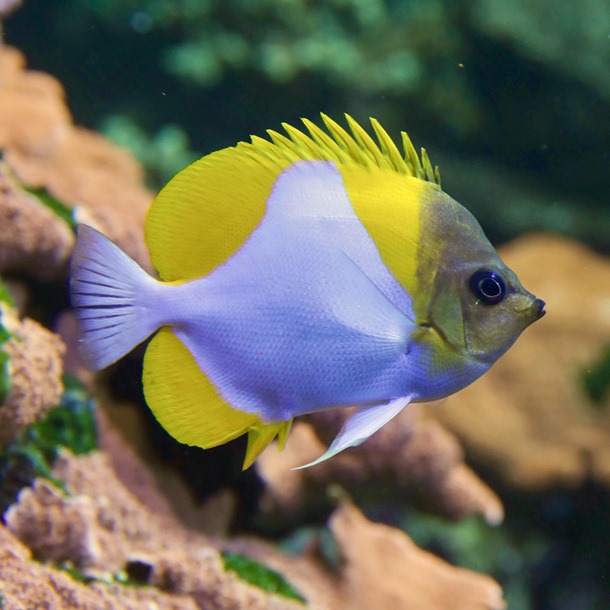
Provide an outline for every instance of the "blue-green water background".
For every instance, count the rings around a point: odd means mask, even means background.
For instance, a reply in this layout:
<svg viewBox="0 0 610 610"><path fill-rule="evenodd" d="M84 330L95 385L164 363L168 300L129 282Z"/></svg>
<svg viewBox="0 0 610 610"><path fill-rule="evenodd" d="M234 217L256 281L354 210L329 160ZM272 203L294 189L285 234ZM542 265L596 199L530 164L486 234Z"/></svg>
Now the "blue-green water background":
<svg viewBox="0 0 610 610"><path fill-rule="evenodd" d="M607 253L610 249L610 1L582 0L578 4L545 0L308 0L30 0L4 24L6 42L24 50L30 66L54 74L66 88L68 103L77 123L101 131L132 149L147 167L149 184L156 189L176 171L199 156L288 122L297 125L301 116L316 119L321 111L337 118L347 111L361 122L375 115L394 137L406 129L416 145L426 147L434 163L440 164L444 188L477 216L491 240L497 244L530 230L542 229L572 235ZM496 531L476 521L451 526L410 511L390 515L381 508L376 515L404 525L412 537L455 563L493 574L503 585L512 610L610 610L610 501L606 491L588 487L577 494L564 492L525 495L499 489L507 508L507 523ZM236 483L251 486L251 478Z"/></svg>
<svg viewBox="0 0 610 610"><path fill-rule="evenodd" d="M299 117L316 118L321 110L337 118L347 111L361 121L375 115L393 136L406 129L417 146L425 146L441 169L446 190L475 213L495 244L530 229L548 229L576 236L602 249L610 250L610 152L610 1L587 0L577 3L522 0L190 0L29 0L6 24L6 39L25 51L31 66L54 73L64 85L77 123L100 130L133 149L149 168L152 186L158 186L192 159L286 122L298 125Z"/></svg>

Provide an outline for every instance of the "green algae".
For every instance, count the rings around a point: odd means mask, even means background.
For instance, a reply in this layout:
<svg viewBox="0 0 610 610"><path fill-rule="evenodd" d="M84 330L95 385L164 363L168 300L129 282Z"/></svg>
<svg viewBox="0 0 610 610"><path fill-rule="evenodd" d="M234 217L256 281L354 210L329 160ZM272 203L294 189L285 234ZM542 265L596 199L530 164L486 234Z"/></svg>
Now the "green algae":
<svg viewBox="0 0 610 610"><path fill-rule="evenodd" d="M0 321L0 404L1 406L9 395L11 382L9 366L10 358L9 354L2 350L2 345L11 338L12 335L1 325L1 318Z"/></svg>
<svg viewBox="0 0 610 610"><path fill-rule="evenodd" d="M610 390L610 344L604 348L598 360L591 365L582 370L580 374L580 380L593 406L597 408L601 409L605 400Z"/></svg>
<svg viewBox="0 0 610 610"><path fill-rule="evenodd" d="M179 171L200 157L202 153L191 149L189 136L180 126L173 124L166 124L159 128L155 133L149 134L138 121L126 115L113 115L105 118L100 125L101 132L116 144L131 151L138 160L144 164L148 171L147 176L152 187L156 188Z"/></svg>
<svg viewBox="0 0 610 610"><path fill-rule="evenodd" d="M279 573L239 553L224 551L222 555L225 570L234 572L241 580L258 587L268 592L306 604L307 600Z"/></svg>
<svg viewBox="0 0 610 610"><path fill-rule="evenodd" d="M44 419L31 426L16 439L0 451L0 513L4 512L16 499L21 489L30 485L36 478L41 477L49 480L65 492L68 493L63 483L52 475L52 469L61 449L65 448L77 455L88 453L98 448L96 427L94 415L94 404L80 383L73 377L65 375L63 379L65 387L59 406L51 410Z"/></svg>
<svg viewBox="0 0 610 610"><path fill-rule="evenodd" d="M15 305L13 298L4 284L0 278L0 303L3 303L13 308Z"/></svg>
<svg viewBox="0 0 610 610"><path fill-rule="evenodd" d="M6 328L3 323L3 306L14 307L14 302L4 283L0 280L0 404L1 406L8 396L10 389L10 374L9 367L10 355L3 350L3 344L12 338L12 334Z"/></svg>
<svg viewBox="0 0 610 610"><path fill-rule="evenodd" d="M119 570L114 572L109 572L102 575L91 575L79 568L69 561L52 564L57 569L66 573L74 580L83 584L100 583L108 585L114 585L138 587L147 585L147 583L131 578L128 572L123 570Z"/></svg>
<svg viewBox="0 0 610 610"><path fill-rule="evenodd" d="M41 203L48 208L71 227L75 231L77 224L74 218L73 211L69 206L49 193L45 188L36 188L25 186L23 186L24 190L32 195Z"/></svg>
<svg viewBox="0 0 610 610"><path fill-rule="evenodd" d="M94 414L94 403L78 380L71 375L64 375L62 379L65 387L59 406L49 412L45 419L31 427L26 434L28 438L39 446L51 449L65 447L77 455L90 453L98 448L97 431Z"/></svg>
<svg viewBox="0 0 610 610"><path fill-rule="evenodd" d="M332 533L327 526L302 526L280 541L279 546L281 550L292 555L302 555L306 553L307 549L315 546L318 554L331 569L338 571L342 564L341 554L336 540Z"/></svg>

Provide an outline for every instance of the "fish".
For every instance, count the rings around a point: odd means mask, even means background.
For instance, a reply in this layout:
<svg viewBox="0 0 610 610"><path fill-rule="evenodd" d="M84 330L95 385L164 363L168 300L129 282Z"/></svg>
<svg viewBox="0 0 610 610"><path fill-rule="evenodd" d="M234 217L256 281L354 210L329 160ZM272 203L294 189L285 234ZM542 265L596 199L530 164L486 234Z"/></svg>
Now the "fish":
<svg viewBox="0 0 610 610"><path fill-rule="evenodd" d="M285 445L293 419L306 414L346 406L357 407L322 457L301 467L312 466L364 441L401 412L409 403L434 401L459 391L484 374L513 344L522 331L545 314L545 303L523 288L517 276L502 261L472 214L442 190L438 167L433 167L424 148L418 155L408 135L401 131L402 151L377 120L371 117L372 135L348 114L346 128L322 113L322 127L305 118L301 130L283 122L284 133L268 129L268 138L252 136L251 141L210 153L177 173L161 190L149 208L145 223L145 238L158 279L149 274L102 233L87 225L79 225L70 270L70 297L80 328L79 344L84 362L92 371L108 367L147 340L142 377L145 400L160 424L179 442L208 449L246 434L245 470L277 436L280 450Z"/></svg>

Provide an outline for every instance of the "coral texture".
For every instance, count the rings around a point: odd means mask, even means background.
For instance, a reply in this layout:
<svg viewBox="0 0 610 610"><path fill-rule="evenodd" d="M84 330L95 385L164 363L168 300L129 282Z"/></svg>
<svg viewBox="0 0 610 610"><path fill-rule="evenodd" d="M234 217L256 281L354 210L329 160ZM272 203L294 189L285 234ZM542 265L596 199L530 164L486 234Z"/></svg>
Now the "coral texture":
<svg viewBox="0 0 610 610"><path fill-rule="evenodd" d="M43 565L31 560L28 550L0 523L0 538L2 542L0 554L0 592L3 610L20 610L38 608L51 608L55 610L147 610L153 608L161 608L169 610L198 610L198 606L188 596L176 596L151 588L119 587L113 584L97 583L88 585L76 581L66 573Z"/></svg>
<svg viewBox="0 0 610 610"><path fill-rule="evenodd" d="M3 350L9 355L10 391L5 403L0 405L0 445L9 441L19 432L40 419L52 408L59 404L63 386L61 380L64 345L60 338L32 320L26 319L21 322L14 318L7 322L5 314L2 319L14 336L3 345Z"/></svg>
<svg viewBox="0 0 610 610"><path fill-rule="evenodd" d="M288 610L303 607L295 602L267 593L240 580L235 574L224 569L218 545L203 535L183 526L167 512L156 512L141 502L119 479L105 454L95 453L83 458L63 454L55 465L54 475L64 482L71 495L66 494L48 481L39 478L31 488L23 489L17 501L5 512L4 519L9 530L30 549L35 559L46 562L69 563L91 578L102 580L105 574L129 572L129 565L136 562L145 566L150 573L143 584L150 584L177 597L172 607L181 608L195 607L218 610L246 608L258 609L273 608ZM111 590L117 600L129 599L129 590L117 585ZM180 606L178 600L189 601ZM137 468L144 468L143 464L137 463ZM326 607L311 605L313 609Z"/></svg>
<svg viewBox="0 0 610 610"><path fill-rule="evenodd" d="M0 45L0 146L7 164L22 183L33 188L43 188L70 208L75 209L76 220L96 225L138 261L146 265L149 259L143 240L143 223L146 210L152 197L142 183L143 173L141 166L127 153L93 132L74 126L64 100L64 93L59 83L50 75L26 70L23 56L17 50ZM41 216L24 208L20 213L22 222L20 229L26 235L47 234L62 233L62 229L49 229L48 224L40 224ZM12 197L0 197L0 218L10 218L11 208L2 212L2 206L14 204ZM0 240L0 262L11 255L1 253L4 240ZM28 217L31 221L28 227L24 226ZM64 222L56 217L55 223ZM61 249L59 242L55 247Z"/></svg>
<svg viewBox="0 0 610 610"><path fill-rule="evenodd" d="M68 225L57 217L51 210L45 207L33 196L21 188L5 162L0 167L0 225L4 227L10 226L12 230L0 232L0 272L16 272L25 271L41 279L49 279L65 270L74 244L74 234Z"/></svg>
<svg viewBox="0 0 610 610"><path fill-rule="evenodd" d="M597 361L610 343L610 263L584 246L570 240L551 236L531 236L514 242L502 252L503 258L518 274L524 285L547 300L548 315L526 332L488 374L460 393L451 397L430 413L462 439L471 457L512 487L524 490L539 490L557 486L577 488L589 479L610 488L610 397L606 396L605 407L594 408L579 377Z"/></svg>
<svg viewBox="0 0 610 610"><path fill-rule="evenodd" d="M291 581L304 590L310 581L316 582L316 591L324 596L333 609L368 610L374 608L390 608L397 610L503 610L506 606L500 586L491 578L452 566L435 556L418 548L406 534L391 527L369 521L354 504L347 502L340 505L331 516L329 524L338 548L339 568L334 572L323 565L317 557L317 550L314 546L303 557L281 557L271 546L252 539L235 540L229 543L230 548L252 555L271 567L283 571Z"/></svg>
<svg viewBox="0 0 610 610"><path fill-rule="evenodd" d="M347 410L318 413L307 418L311 424L299 422L295 425L286 448L279 456L275 447L268 448L258 459L258 470L267 487L260 508L275 520L293 516L316 506L327 492L330 485L339 485L347 492L357 497L374 497L380 488L384 488L383 503L400 503L415 497L444 516L454 519L480 513L489 523L498 524L504 516L501 501L464 463L461 449L453 437L435 422L422 419L420 406L410 405L403 413L363 444L338 455L314 468L294 471L290 469L304 464L320 455L339 429L347 415ZM324 446L313 432L311 425L322 439Z"/></svg>
<svg viewBox="0 0 610 610"><path fill-rule="evenodd" d="M345 606L357 610L367 610L373 608L392 608L398 610L422 609L471 610L499 610L506 607L500 586L490 578L450 566L434 555L422 551L406 536L387 526L369 522L355 507L347 505L333 515L330 525L342 553L344 564L341 584ZM444 583L442 587L436 585L440 582Z"/></svg>
<svg viewBox="0 0 610 610"><path fill-rule="evenodd" d="M135 480L126 470L142 471L145 466L134 457L122 462L122 473L119 479L106 454L97 452L85 457L62 454L52 473L65 483L69 496L47 481L38 479L31 488L25 488L4 516L8 529L20 540L10 562L10 575L19 583L27 582L24 554L31 552L37 561L66 562L96 580L95 595L116 596L118 609L131 598L120 586L109 587L99 582L105 574L128 572L134 563L146 568L145 583L153 586L150 597L156 589L164 590L176 608L295 609L303 606L245 583L223 567L220 548L242 552L285 575L308 601L307 607L313 609L381 607L445 609L454 597L460 602L455 608L504 608L499 587L489 578L455 568L419 549L396 529L369 523L354 507L343 507L336 512L331 523L344 562L338 572L330 571L316 555L286 556L267 543L241 538L225 541L212 539L180 524L164 505L154 501L155 491L150 477L143 477L128 490L123 481ZM27 559L26 566L32 566L29 575L44 590L50 580L59 579L67 591L63 575L43 569ZM396 549L391 556L391 570L381 560L381 555L388 547ZM113 441L117 454L126 455L116 436ZM82 592L82 585L73 582L75 600ZM155 511L138 498L146 498L159 508ZM407 572L420 585L416 588L406 577ZM378 586L382 571L384 575L383 587Z"/></svg>

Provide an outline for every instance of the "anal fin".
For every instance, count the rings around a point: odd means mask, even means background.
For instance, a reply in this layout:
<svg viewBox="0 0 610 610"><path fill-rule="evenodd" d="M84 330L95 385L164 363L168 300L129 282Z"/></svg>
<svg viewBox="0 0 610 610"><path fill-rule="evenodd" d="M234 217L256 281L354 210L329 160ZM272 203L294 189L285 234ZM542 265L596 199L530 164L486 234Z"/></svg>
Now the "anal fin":
<svg viewBox="0 0 610 610"><path fill-rule="evenodd" d="M257 415L245 412L235 408L224 400L216 388L199 367L191 353L169 327L164 327L152 339L147 349L144 360L143 382L146 401L159 423L178 441L185 444L208 448L223 444L253 429L266 428L265 422Z"/></svg>
<svg viewBox="0 0 610 610"><path fill-rule="evenodd" d="M248 432L248 443L243 465L243 470L249 468L268 444L272 442L275 437L278 436L278 449L282 450L285 444L290 429L292 424L292 420L279 422L252 428Z"/></svg>

